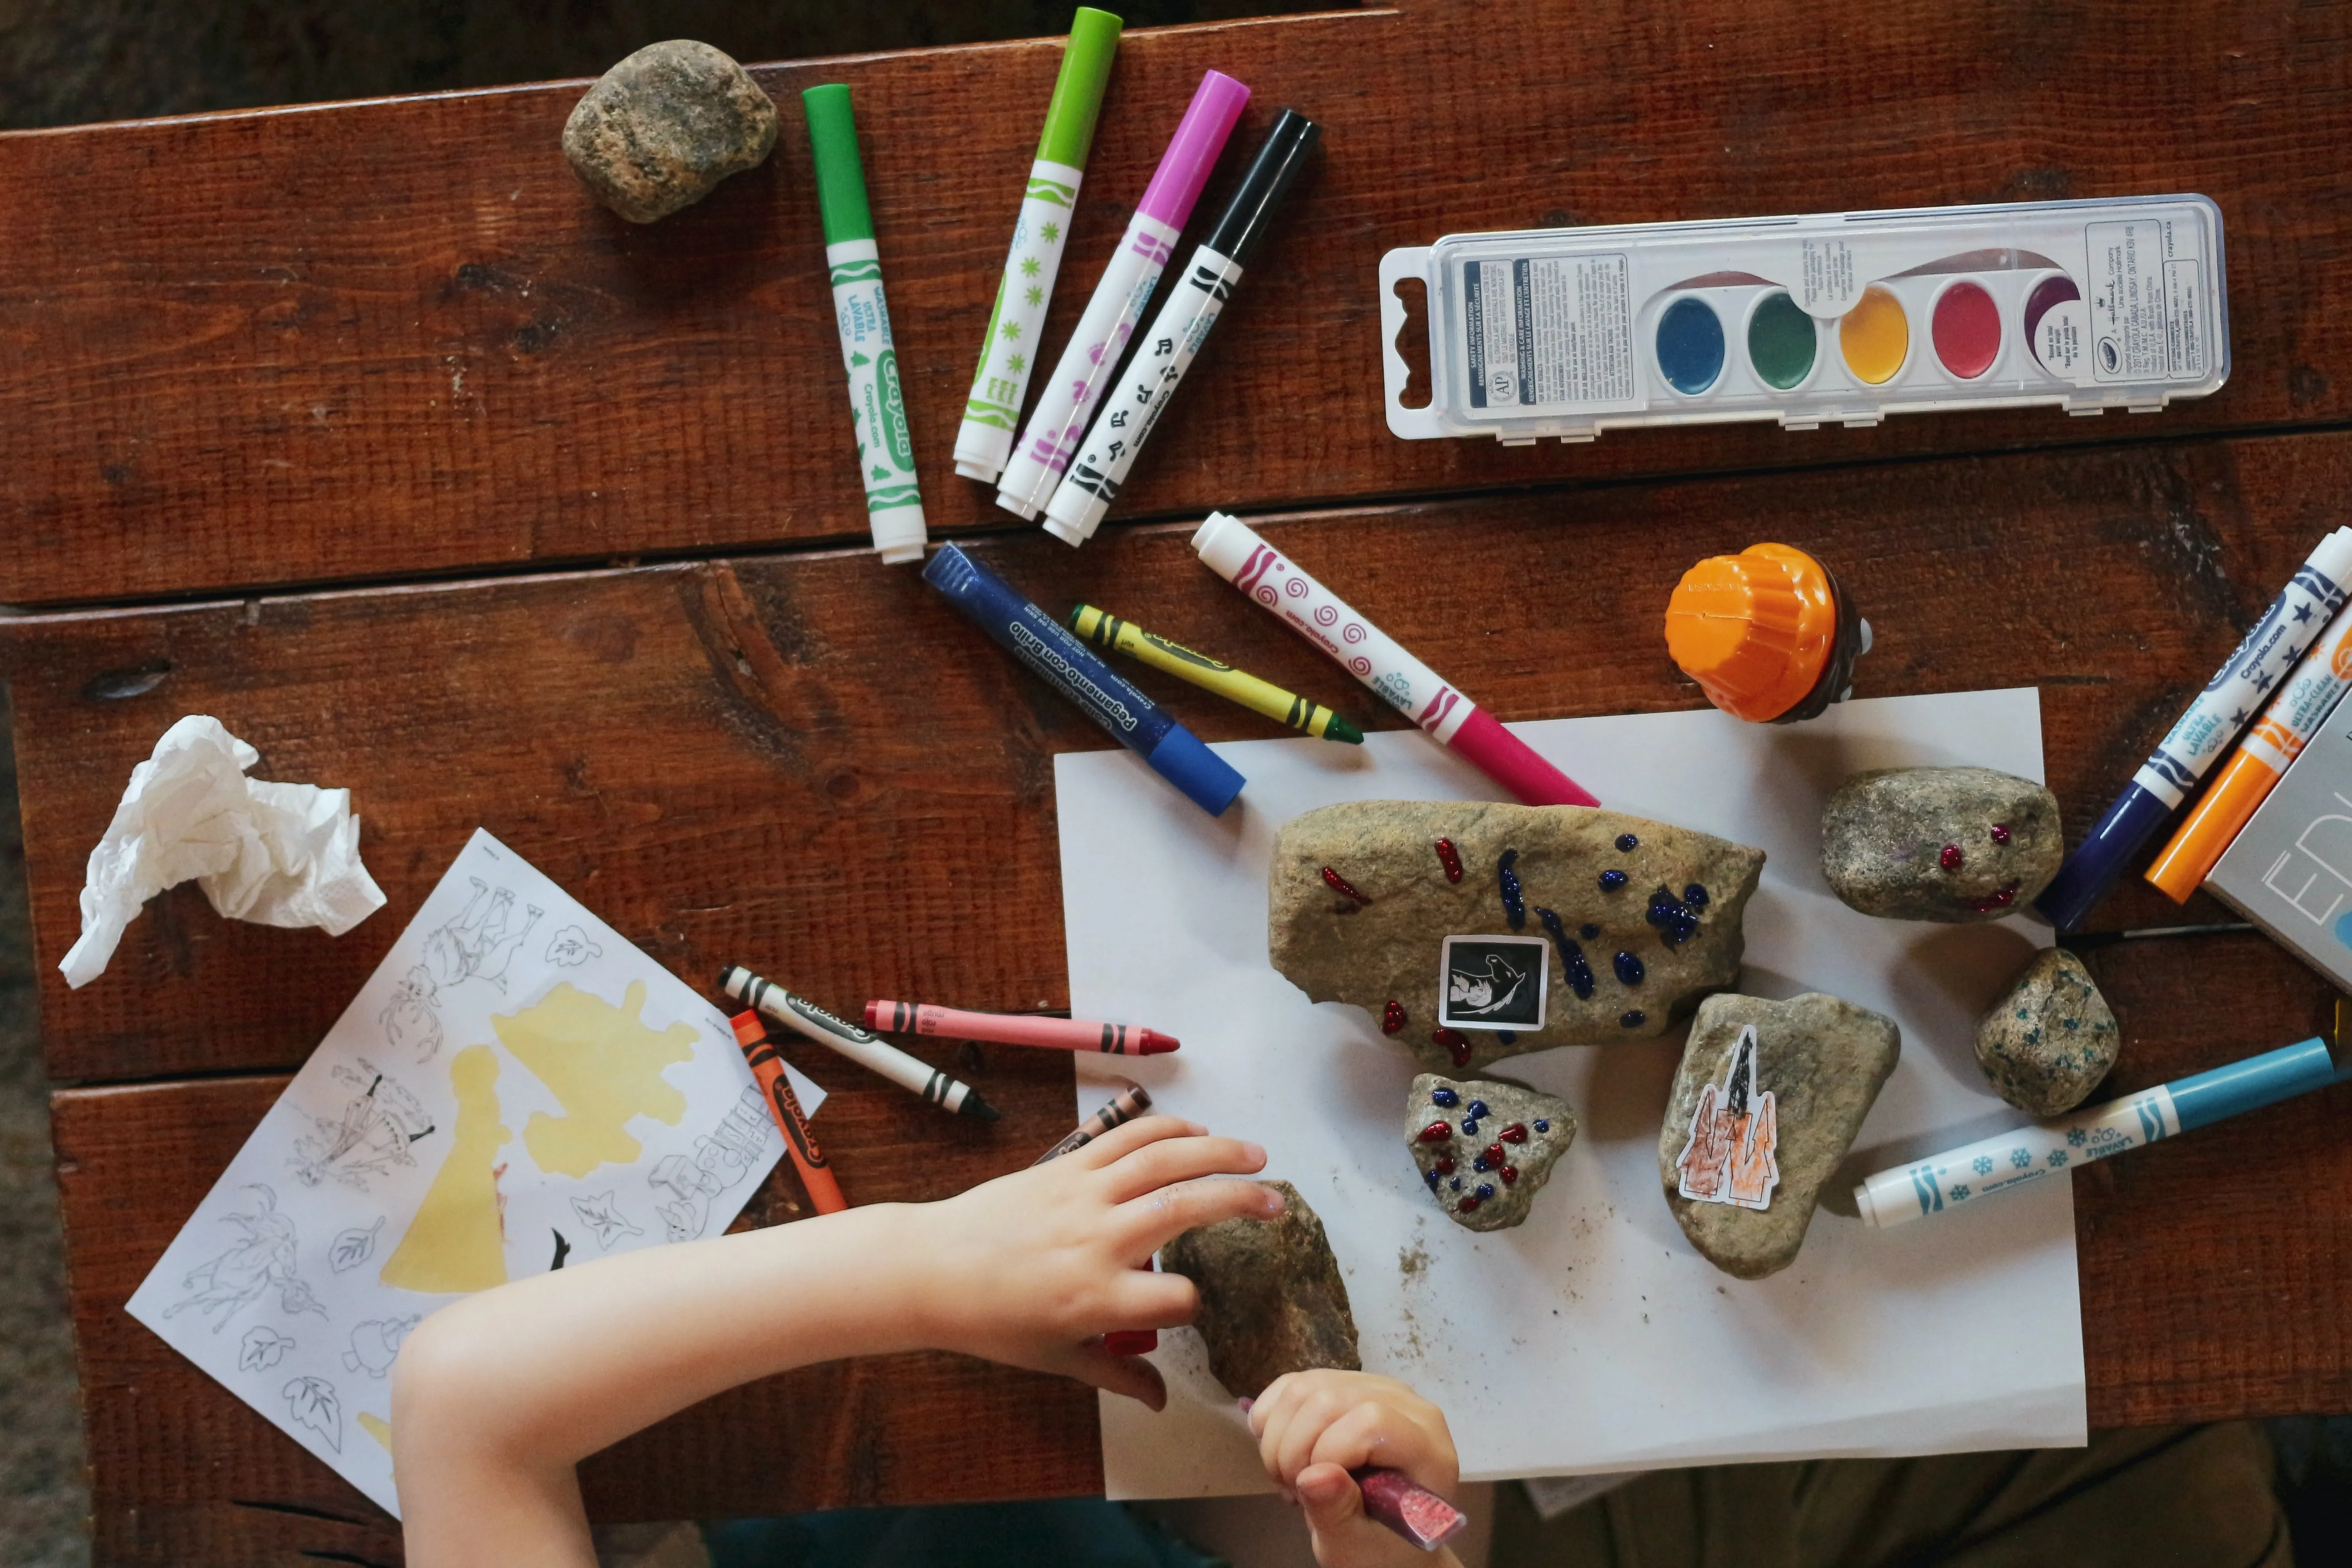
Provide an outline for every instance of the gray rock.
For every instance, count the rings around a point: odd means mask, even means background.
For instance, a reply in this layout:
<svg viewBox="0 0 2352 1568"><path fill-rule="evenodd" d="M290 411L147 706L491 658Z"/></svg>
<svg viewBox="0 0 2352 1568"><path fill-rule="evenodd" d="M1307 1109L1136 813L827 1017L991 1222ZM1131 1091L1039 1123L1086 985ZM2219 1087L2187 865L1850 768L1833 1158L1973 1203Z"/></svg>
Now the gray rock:
<svg viewBox="0 0 2352 1568"><path fill-rule="evenodd" d="M1328 806L1292 819L1276 837L1270 871L1269 947L1272 964L1315 1000L1353 1003L1411 1047L1423 1069L1464 1074L1514 1055L1559 1046L1650 1039L1665 1032L1705 994L1736 983L1744 945L1740 918L1759 878L1764 853L1705 834L1602 809L1493 804L1373 801ZM1449 936L1512 936L1538 944L1513 962L1527 965L1540 950L1549 969L1546 1015L1532 1026L1454 1028L1440 1035L1444 941ZM1523 910L1516 927L1500 887L1499 865L1510 852ZM1451 881L1436 845L1442 837L1453 845L1464 876ZM1327 867L1369 902L1345 897L1324 881ZM1618 873L1622 883L1604 889L1603 873ZM1696 886L1705 902L1684 898Z"/></svg>
<svg viewBox="0 0 2352 1568"><path fill-rule="evenodd" d="M1694 1247L1718 1268L1740 1279L1760 1279L1796 1259L1823 1184L1844 1159L1900 1050L1899 1029L1892 1020L1825 994L1811 993L1783 1003L1735 994L1712 995L1700 1005L1677 1072L1659 1141L1660 1174L1670 1208ZM1731 1194L1745 1204L1685 1196L1685 1184L1693 1190ZM1753 1053L1738 1049L1752 1026ZM1693 1120L1707 1111L1696 1138ZM1760 1193L1765 1206L1750 1206Z"/></svg>
<svg viewBox="0 0 2352 1568"><path fill-rule="evenodd" d="M1580 1125L1566 1101L1508 1080L1489 1079L1457 1080L1425 1072L1414 1078L1406 1110L1405 1140L1425 1184L1449 1219L1475 1232L1517 1226L1526 1217L1559 1157L1571 1145ZM1436 1127L1444 1129L1443 1137L1426 1136Z"/></svg>
<svg viewBox="0 0 2352 1568"><path fill-rule="evenodd" d="M648 45L613 67L576 104L562 136L564 153L577 173L601 202L632 222L646 225L699 200L729 176L754 167L767 158L778 136L778 115L773 102L734 59L706 43L680 39Z"/></svg>
<svg viewBox="0 0 2352 1568"><path fill-rule="evenodd" d="M1860 912L1886 918L1949 922L1990 921L2023 909L2044 889L2059 869L2064 847L2056 798L2041 784L1994 770L1973 766L1865 771L1846 780L1825 804L1822 819L1823 872L1840 900Z"/></svg>
<svg viewBox="0 0 2352 1568"><path fill-rule="evenodd" d="M2082 961L2065 949L2050 948L2036 955L2004 996L1980 1020L1975 1037L1976 1058L1992 1088L2005 1100L2036 1117L2056 1116L2083 1103L2112 1068L2120 1047L2120 1035L2111 1011Z"/></svg>
<svg viewBox="0 0 2352 1568"><path fill-rule="evenodd" d="M1289 1372L1322 1367L1360 1371L1357 1335L1344 1283L1319 1218L1289 1183L1275 1180L1265 1184L1282 1192L1287 1205L1281 1217L1268 1221L1237 1218L1184 1232L1160 1249L1161 1268L1194 1280L1201 1299L1195 1324L1206 1342L1211 1373L1234 1396L1255 1398L1275 1379Z"/></svg>

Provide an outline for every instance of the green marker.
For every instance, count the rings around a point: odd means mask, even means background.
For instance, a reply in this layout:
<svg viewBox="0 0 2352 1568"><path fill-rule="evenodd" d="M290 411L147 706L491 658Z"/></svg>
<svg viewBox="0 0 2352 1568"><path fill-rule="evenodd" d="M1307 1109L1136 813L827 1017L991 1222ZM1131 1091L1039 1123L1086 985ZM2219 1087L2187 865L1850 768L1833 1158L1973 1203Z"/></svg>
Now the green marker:
<svg viewBox="0 0 2352 1568"><path fill-rule="evenodd" d="M1076 14L1043 130L954 450L959 475L993 484L1009 458L1105 89L1123 23L1118 16L1080 5Z"/></svg>
<svg viewBox="0 0 2352 1568"><path fill-rule="evenodd" d="M921 561L927 538L905 402L891 332L847 86L834 83L807 89L803 96L813 151L830 277L852 407L854 429L873 541L882 562L891 564Z"/></svg>

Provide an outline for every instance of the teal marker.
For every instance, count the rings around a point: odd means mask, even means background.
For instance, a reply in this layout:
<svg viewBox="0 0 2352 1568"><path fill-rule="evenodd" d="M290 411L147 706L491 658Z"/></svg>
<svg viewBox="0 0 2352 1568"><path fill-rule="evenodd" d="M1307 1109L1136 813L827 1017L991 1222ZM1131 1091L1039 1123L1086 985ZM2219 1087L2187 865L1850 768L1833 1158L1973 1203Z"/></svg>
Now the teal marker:
<svg viewBox="0 0 2352 1568"><path fill-rule="evenodd" d="M1011 453L1090 145L1122 26L1119 16L1082 5L1076 14L1033 165L954 449L958 474L992 484L1000 476Z"/></svg>
<svg viewBox="0 0 2352 1568"><path fill-rule="evenodd" d="M891 564L920 561L927 539L904 394L893 342L847 86L833 84L808 89L803 95L814 156L830 278L848 384L855 437L874 543L882 562Z"/></svg>

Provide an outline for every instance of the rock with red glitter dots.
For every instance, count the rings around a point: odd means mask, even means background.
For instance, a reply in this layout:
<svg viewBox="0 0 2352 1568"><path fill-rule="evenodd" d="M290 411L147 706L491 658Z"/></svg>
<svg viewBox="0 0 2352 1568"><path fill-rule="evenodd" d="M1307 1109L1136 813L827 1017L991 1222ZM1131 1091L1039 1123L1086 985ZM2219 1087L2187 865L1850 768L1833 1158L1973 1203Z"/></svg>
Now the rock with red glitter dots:
<svg viewBox="0 0 2352 1568"><path fill-rule="evenodd" d="M2064 855L2057 799L2039 783L1978 766L1874 770L1851 776L1826 801L1822 819L1822 869L1839 899L1860 912L1887 918L1962 923L1998 919L2031 902L2055 875Z"/></svg>
<svg viewBox="0 0 2352 1568"><path fill-rule="evenodd" d="M1509 1228L1524 1222L1559 1156L1573 1143L1579 1121L1566 1102L1510 1080L1495 1079L1455 1079L1424 1072L1415 1078L1409 1100L1407 1140L1423 1186L1443 1211L1467 1228L1484 1231ZM1477 1103L1485 1105L1476 1139L1464 1139L1459 1129L1437 1120Z"/></svg>

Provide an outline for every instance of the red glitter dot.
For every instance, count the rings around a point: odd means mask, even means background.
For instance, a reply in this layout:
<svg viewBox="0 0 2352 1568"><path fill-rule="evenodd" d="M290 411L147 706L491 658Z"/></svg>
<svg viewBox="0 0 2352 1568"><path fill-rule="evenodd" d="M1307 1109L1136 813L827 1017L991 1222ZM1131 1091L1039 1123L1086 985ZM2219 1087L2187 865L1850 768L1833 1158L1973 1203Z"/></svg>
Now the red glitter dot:
<svg viewBox="0 0 2352 1568"><path fill-rule="evenodd" d="M1407 1023L1407 1014L1401 1003L1391 999L1384 1005L1381 1026L1384 1034L1392 1036L1400 1032Z"/></svg>
<svg viewBox="0 0 2352 1568"><path fill-rule="evenodd" d="M2008 845L2011 840L2011 830L2006 824L1996 824L1990 828L1990 835L1993 842L2000 845Z"/></svg>
<svg viewBox="0 0 2352 1568"><path fill-rule="evenodd" d="M1474 1212L1480 1206L1480 1200L1474 1195L1464 1197L1457 1205L1457 1212L1466 1214Z"/></svg>
<svg viewBox="0 0 2352 1568"><path fill-rule="evenodd" d="M1504 1163L1505 1157L1504 1151L1500 1142L1494 1142L1483 1151L1483 1156L1490 1166L1499 1166Z"/></svg>
<svg viewBox="0 0 2352 1568"><path fill-rule="evenodd" d="M1326 866L1320 869L1321 880L1334 891L1360 905L1367 904L1371 900L1354 888L1332 868Z"/></svg>
<svg viewBox="0 0 2352 1568"><path fill-rule="evenodd" d="M1451 1175L1457 1167L1457 1162L1454 1154L1448 1153L1436 1160L1433 1167L1440 1175Z"/></svg>
<svg viewBox="0 0 2352 1568"><path fill-rule="evenodd" d="M1453 1129L1447 1121L1438 1121L1426 1125L1419 1134L1420 1142L1426 1143L1438 1143L1449 1141L1453 1135Z"/></svg>
<svg viewBox="0 0 2352 1568"><path fill-rule="evenodd" d="M1462 1032L1450 1028L1440 1028L1433 1032L1432 1040L1447 1050L1454 1064L1457 1067L1467 1065L1472 1053L1470 1042Z"/></svg>
<svg viewBox="0 0 2352 1568"><path fill-rule="evenodd" d="M1434 844L1435 850L1449 882L1457 883L1461 881L1464 872L1457 848L1448 837L1439 837Z"/></svg>
<svg viewBox="0 0 2352 1568"><path fill-rule="evenodd" d="M1505 1165L1500 1172L1501 1178L1506 1184L1514 1184L1518 1178L1519 1173L1516 1166Z"/></svg>
<svg viewBox="0 0 2352 1568"><path fill-rule="evenodd" d="M1959 870L1964 863L1964 854L1957 844L1946 844L1938 856L1939 866L1948 872Z"/></svg>
<svg viewBox="0 0 2352 1568"><path fill-rule="evenodd" d="M1500 1135L1503 1142L1517 1144L1525 1143L1528 1139L1528 1128L1522 1123L1514 1122L1507 1127Z"/></svg>

